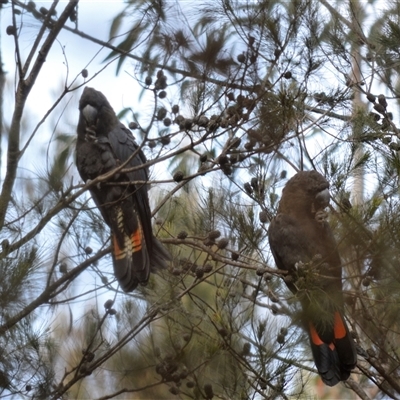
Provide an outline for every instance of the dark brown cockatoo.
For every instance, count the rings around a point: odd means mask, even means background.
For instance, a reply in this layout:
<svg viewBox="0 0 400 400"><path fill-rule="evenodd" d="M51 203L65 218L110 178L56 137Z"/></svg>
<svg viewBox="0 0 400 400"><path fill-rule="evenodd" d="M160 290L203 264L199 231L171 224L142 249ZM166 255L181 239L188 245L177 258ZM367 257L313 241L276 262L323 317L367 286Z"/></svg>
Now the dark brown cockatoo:
<svg viewBox="0 0 400 400"><path fill-rule="evenodd" d="M150 271L160 268L165 268L170 257L168 253L152 233L151 218L147 187L148 171L146 167L141 168L146 163L146 159L136 142L131 132L120 122L105 96L100 92L86 86L80 99L79 106L80 113L77 131L76 160L78 171L85 182L115 169L129 160L123 168L139 168L130 172L119 171L113 175L105 182L100 183L90 188L91 195L111 231L112 250L114 273L122 289L126 292L134 290L138 284L146 284L149 278Z"/></svg>
<svg viewBox="0 0 400 400"><path fill-rule="evenodd" d="M325 209L330 202L329 183L321 174L315 171L301 171L290 179L283 190L276 217L271 222L268 234L271 251L279 269L288 271L285 281L288 287L300 300L302 307L301 320L309 335L313 357L318 371L324 383L329 386L333 386L340 382L348 379L357 362L357 355L355 345L343 316L344 303L342 288L342 268L336 242L326 218Z"/></svg>

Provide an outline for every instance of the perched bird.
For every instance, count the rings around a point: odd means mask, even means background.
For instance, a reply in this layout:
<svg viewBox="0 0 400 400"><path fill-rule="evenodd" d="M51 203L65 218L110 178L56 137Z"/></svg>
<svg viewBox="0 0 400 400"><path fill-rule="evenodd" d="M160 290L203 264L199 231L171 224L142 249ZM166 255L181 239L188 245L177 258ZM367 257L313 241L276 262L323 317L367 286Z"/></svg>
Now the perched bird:
<svg viewBox="0 0 400 400"><path fill-rule="evenodd" d="M325 209L330 202L329 183L322 175L315 171L303 171L298 173L289 180L283 190L276 217L271 222L268 232L270 247L277 266L281 270L287 270L288 274L284 279L288 287L300 301L302 306L301 321L309 335L313 357L318 371L324 383L329 386L333 386L340 382L348 379L357 362L357 355L355 345L343 316L344 303L342 288L342 268L336 242L326 218Z"/></svg>
<svg viewBox="0 0 400 400"><path fill-rule="evenodd" d="M90 188L91 195L111 231L112 250L114 273L122 289L126 292L134 290L139 283L143 285L147 283L150 272L157 268L166 268L166 263L170 258L169 254L152 233L151 218L147 187L148 171L144 166L146 159L136 142L131 132L120 122L105 96L100 92L86 86L80 99L79 106L80 113L77 131L76 160L78 171L85 182L96 178L115 169L127 161L123 169L138 168L130 172L124 172L120 171L112 175L106 182L102 182Z"/></svg>

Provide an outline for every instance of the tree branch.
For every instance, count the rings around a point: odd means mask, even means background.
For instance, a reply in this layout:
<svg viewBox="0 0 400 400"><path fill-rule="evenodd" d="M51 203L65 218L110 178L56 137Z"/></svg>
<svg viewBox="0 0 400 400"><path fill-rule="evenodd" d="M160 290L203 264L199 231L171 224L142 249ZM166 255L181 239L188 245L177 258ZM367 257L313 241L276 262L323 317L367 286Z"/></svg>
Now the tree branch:
<svg viewBox="0 0 400 400"><path fill-rule="evenodd" d="M17 89L15 103L15 107L10 128L7 157L7 169L0 197L0 229L3 227L7 210L10 202L15 181L17 169L20 157L20 137L21 121L26 101L31 90L39 74L49 52L54 42L66 21L73 12L76 5L79 0L70 0L60 17L54 24L40 50L35 63L32 68L31 72L26 80L20 78Z"/></svg>
<svg viewBox="0 0 400 400"><path fill-rule="evenodd" d="M53 292L61 285L75 278L85 269L95 261L102 257L110 252L110 247L109 247L100 251L94 256L86 260L69 272L65 273L62 277L49 286L33 301L19 312L7 320L7 322L0 326L0 335L2 335L21 320L41 305L42 305L48 302L52 296Z"/></svg>

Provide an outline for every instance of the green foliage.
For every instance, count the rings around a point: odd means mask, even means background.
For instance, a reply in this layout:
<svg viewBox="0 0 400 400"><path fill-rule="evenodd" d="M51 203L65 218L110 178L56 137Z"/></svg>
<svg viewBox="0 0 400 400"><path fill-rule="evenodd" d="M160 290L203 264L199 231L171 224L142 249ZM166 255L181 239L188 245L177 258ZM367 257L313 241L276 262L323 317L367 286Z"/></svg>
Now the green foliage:
<svg viewBox="0 0 400 400"><path fill-rule="evenodd" d="M39 258L37 247L33 247L30 249L23 249L16 259L11 257L5 256L0 260L0 273L3 278L0 284L0 303L2 319L6 319L8 314L16 310L24 303L25 295L25 291L33 287L32 282L35 279L34 274L38 267ZM8 241L4 240L2 244L3 249L3 253L7 254Z"/></svg>

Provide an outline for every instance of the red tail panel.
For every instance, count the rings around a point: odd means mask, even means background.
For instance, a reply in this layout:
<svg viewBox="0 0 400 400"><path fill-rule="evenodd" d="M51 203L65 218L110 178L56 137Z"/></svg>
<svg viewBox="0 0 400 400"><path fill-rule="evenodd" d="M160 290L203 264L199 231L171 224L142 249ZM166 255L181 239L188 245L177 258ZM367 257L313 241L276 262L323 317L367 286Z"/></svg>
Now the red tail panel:
<svg viewBox="0 0 400 400"><path fill-rule="evenodd" d="M341 316L340 316L339 312L335 312L334 321L334 335L335 339L341 339L345 337L347 333L346 330L346 329Z"/></svg>

